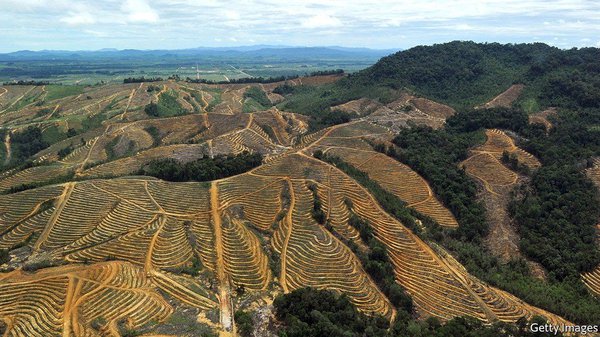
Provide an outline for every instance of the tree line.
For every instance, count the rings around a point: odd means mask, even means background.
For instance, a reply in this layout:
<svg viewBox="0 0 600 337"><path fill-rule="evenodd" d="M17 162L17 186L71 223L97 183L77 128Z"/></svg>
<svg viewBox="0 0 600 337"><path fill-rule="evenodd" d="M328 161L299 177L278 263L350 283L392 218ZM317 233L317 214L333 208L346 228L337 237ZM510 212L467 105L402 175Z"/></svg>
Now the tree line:
<svg viewBox="0 0 600 337"><path fill-rule="evenodd" d="M124 78L123 82L124 84L133 83L152 82L156 82L163 81L163 78L159 77L149 77L147 78L143 76L139 77L130 77Z"/></svg>

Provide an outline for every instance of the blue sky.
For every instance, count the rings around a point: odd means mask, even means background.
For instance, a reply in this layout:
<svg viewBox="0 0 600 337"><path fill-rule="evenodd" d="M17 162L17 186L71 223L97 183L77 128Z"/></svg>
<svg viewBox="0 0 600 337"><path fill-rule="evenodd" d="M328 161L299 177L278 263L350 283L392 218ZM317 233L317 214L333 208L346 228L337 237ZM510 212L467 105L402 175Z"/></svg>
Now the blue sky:
<svg viewBox="0 0 600 337"><path fill-rule="evenodd" d="M459 40L472 40L482 42L543 42L563 48L590 46L600 47L600 1L570 0L547 1L539 0L497 0L397 1L377 0L349 1L199 0L0 0L0 52L49 49L92 50L104 48L163 49L176 49L203 46L232 46L262 44L315 46L336 45L353 47L388 48L407 48L417 45Z"/></svg>

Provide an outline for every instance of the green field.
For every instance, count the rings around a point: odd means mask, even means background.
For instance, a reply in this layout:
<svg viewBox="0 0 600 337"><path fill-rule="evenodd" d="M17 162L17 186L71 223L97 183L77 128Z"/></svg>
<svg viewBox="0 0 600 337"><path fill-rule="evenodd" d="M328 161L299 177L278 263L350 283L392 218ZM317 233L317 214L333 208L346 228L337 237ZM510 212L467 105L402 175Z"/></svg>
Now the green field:
<svg viewBox="0 0 600 337"><path fill-rule="evenodd" d="M48 92L45 98L46 101L51 101L69 96L73 95L77 95L83 93L83 86L71 85L49 85L45 87Z"/></svg>

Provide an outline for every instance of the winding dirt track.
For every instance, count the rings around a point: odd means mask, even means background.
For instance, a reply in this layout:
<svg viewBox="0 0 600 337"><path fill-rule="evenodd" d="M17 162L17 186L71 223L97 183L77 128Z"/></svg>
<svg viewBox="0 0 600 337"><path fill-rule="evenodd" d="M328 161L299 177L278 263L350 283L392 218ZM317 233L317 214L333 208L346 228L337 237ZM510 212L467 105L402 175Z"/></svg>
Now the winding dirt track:
<svg viewBox="0 0 600 337"><path fill-rule="evenodd" d="M11 137L10 136L10 132L7 132L4 140L4 144L6 151L6 159L5 157L4 165L8 165L11 159L11 145L10 141Z"/></svg>
<svg viewBox="0 0 600 337"><path fill-rule="evenodd" d="M285 294L289 292L286 281L287 277L287 273L286 269L287 263L287 250L292 232L293 226L292 214L295 206L295 195L291 181L289 177L286 177L285 180L288 185L288 189L290 194L290 205L287 213L285 219L287 226L285 239L281 255L281 261L280 282Z"/></svg>
<svg viewBox="0 0 600 337"><path fill-rule="evenodd" d="M218 296L220 304L220 322L224 330L228 332L235 331L233 316L233 311L231 305L229 280L225 272L225 262L224 262L222 226L219 203L219 195L217 181L212 181L210 189L210 199L211 217L214 229L216 260L216 274L219 284Z"/></svg>
<svg viewBox="0 0 600 337"><path fill-rule="evenodd" d="M122 121L125 117L126 113L127 113L133 98L137 90L141 89L143 85L143 81L138 88L136 88L132 89L131 93L129 96L128 101L125 108L123 112L120 116L120 118Z"/></svg>

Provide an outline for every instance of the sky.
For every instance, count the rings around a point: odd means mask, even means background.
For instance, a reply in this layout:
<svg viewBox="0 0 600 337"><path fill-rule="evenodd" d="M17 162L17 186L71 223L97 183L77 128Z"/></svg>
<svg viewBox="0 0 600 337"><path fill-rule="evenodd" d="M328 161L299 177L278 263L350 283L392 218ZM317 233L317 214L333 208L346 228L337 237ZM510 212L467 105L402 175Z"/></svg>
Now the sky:
<svg viewBox="0 0 600 337"><path fill-rule="evenodd" d="M329 46L364 47L382 49L405 49L415 46L458 40L507 43L542 42L562 48L591 46L600 47L600 0L570 0L445 0L441 1L371 0L354 1L236 0L221 1L217 0L0 0L0 52L52 49L69 50L95 50L105 48L130 49L180 49L204 46L217 47L250 45Z"/></svg>

